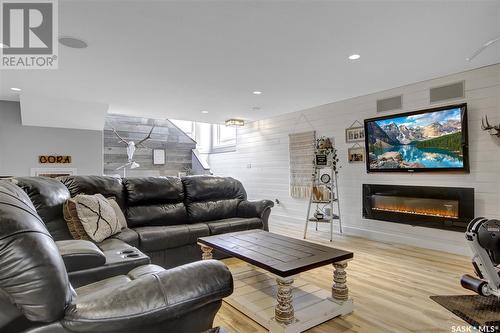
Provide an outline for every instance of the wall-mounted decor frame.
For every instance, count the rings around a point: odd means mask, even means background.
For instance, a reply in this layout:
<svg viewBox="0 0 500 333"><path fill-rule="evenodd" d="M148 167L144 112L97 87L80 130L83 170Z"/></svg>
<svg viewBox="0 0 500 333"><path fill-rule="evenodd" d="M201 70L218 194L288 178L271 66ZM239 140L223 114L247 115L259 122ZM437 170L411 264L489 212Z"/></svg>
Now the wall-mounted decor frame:
<svg viewBox="0 0 500 333"><path fill-rule="evenodd" d="M365 135L364 129L364 125L356 119L349 127L345 129L345 142L347 143L360 142L364 141Z"/></svg>
<svg viewBox="0 0 500 333"><path fill-rule="evenodd" d="M349 148L348 149L348 162L351 163L356 163L361 162L361 163L365 162L366 155L365 148L360 145L356 143L356 144Z"/></svg>
<svg viewBox="0 0 500 333"><path fill-rule="evenodd" d="M77 175L77 169L75 168L31 168L30 171L30 175L33 176L40 176L54 178L64 176L68 176Z"/></svg>
<svg viewBox="0 0 500 333"><path fill-rule="evenodd" d="M165 149L153 149L153 165L165 165L166 161Z"/></svg>

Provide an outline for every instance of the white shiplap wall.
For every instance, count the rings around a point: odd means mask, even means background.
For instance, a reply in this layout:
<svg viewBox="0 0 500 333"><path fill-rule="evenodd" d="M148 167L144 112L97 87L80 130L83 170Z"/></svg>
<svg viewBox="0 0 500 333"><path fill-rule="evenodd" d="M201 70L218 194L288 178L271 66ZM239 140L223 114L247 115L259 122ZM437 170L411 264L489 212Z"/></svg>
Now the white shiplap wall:
<svg viewBox="0 0 500 333"><path fill-rule="evenodd" d="M303 228L308 201L292 199L289 195L289 173L288 136L302 112L317 130L317 135L334 136L342 166L339 175L339 187L342 215L346 233L382 241L397 242L463 254L468 252L461 233L416 227L393 223L363 219L362 214L361 192L363 183L471 187L475 188L475 206L477 216L500 218L500 140L480 130L481 117L487 115L492 123L500 123L500 64L495 65L389 90L333 103L250 123L238 129L237 150L233 152L210 155L209 162L214 174L234 177L242 181L251 199L279 199L282 205L273 207L270 223L287 223L293 228ZM344 139L344 131L353 121L387 114L405 112L464 101L468 103L470 160L471 174L432 173L398 174L367 174L363 163L350 165L347 161L347 150L349 146ZM466 99L429 105L429 88L455 82L465 79ZM376 99L403 94L403 110L376 114ZM310 130L310 126L304 120L295 127L297 132Z"/></svg>

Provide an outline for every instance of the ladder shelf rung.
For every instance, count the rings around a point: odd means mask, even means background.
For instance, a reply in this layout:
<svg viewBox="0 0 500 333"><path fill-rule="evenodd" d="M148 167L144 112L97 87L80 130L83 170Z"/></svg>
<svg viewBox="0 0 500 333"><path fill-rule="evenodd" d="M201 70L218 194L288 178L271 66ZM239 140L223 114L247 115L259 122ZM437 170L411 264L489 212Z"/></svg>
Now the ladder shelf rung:
<svg viewBox="0 0 500 333"><path fill-rule="evenodd" d="M315 218L309 218L310 223L311 222L324 223L329 223L333 220L337 220L340 218L336 215L331 218L323 219L319 219L319 220Z"/></svg>
<svg viewBox="0 0 500 333"><path fill-rule="evenodd" d="M339 199L334 199L330 201L319 201L313 200L312 203L316 204L320 203L318 204L328 204L332 202L337 202L338 200Z"/></svg>

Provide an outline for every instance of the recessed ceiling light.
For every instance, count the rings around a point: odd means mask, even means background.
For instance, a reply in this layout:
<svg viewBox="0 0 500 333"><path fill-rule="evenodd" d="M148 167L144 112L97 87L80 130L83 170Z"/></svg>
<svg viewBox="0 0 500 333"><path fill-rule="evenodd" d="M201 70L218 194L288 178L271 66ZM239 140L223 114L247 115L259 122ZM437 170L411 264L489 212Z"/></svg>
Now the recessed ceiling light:
<svg viewBox="0 0 500 333"><path fill-rule="evenodd" d="M67 47L72 48L78 49L87 48L88 46L87 42L77 38L69 36L62 36L58 38L59 42L59 43Z"/></svg>
<svg viewBox="0 0 500 333"><path fill-rule="evenodd" d="M255 95L259 95L263 93L260 91L253 91L254 96Z"/></svg>
<svg viewBox="0 0 500 333"><path fill-rule="evenodd" d="M13 87L9 89L11 89L11 90L16 92L20 92L22 90L19 88Z"/></svg>
<svg viewBox="0 0 500 333"><path fill-rule="evenodd" d="M360 58L360 55L358 54L353 54L349 56L348 59L351 60L356 60Z"/></svg>
<svg viewBox="0 0 500 333"><path fill-rule="evenodd" d="M210 113L209 112L205 110L204 110L202 111L201 112L201 113L206 114Z"/></svg>

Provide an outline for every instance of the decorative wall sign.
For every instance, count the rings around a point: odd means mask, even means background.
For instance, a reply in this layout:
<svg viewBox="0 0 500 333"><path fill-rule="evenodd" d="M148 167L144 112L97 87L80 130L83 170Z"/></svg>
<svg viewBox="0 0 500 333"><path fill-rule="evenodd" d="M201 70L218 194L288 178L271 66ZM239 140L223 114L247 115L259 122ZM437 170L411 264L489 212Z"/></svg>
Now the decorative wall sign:
<svg viewBox="0 0 500 333"><path fill-rule="evenodd" d="M315 155L316 161L316 165L319 166L326 166L328 161L327 156L326 154L317 154L319 155Z"/></svg>
<svg viewBox="0 0 500 333"><path fill-rule="evenodd" d="M365 137L364 129L364 125L362 124L357 120L356 119L349 127L345 129L345 135L346 143L348 143L364 141Z"/></svg>
<svg viewBox="0 0 500 333"><path fill-rule="evenodd" d="M164 165L165 163L165 150L163 149L153 149L153 165Z"/></svg>
<svg viewBox="0 0 500 333"><path fill-rule="evenodd" d="M38 162L41 164L70 164L72 160L71 156L65 155L40 155L38 158Z"/></svg>
<svg viewBox="0 0 500 333"><path fill-rule="evenodd" d="M349 148L348 149L348 159L349 163L364 162L366 157L365 151L364 147L363 147L358 144L356 144Z"/></svg>
<svg viewBox="0 0 500 333"><path fill-rule="evenodd" d="M38 176L54 178L58 177L65 176L77 175L77 169L75 168L31 168L30 173L31 176Z"/></svg>

